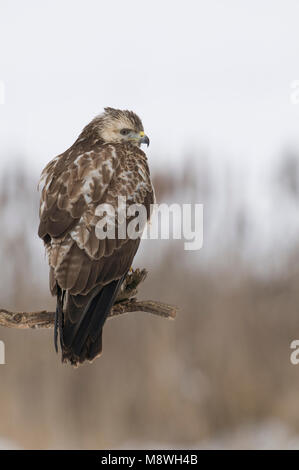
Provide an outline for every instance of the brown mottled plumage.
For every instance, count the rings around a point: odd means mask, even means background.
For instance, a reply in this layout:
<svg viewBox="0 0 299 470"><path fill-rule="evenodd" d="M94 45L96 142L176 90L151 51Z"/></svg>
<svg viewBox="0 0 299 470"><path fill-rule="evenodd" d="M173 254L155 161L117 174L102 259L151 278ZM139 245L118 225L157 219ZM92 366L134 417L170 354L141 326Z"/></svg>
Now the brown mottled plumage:
<svg viewBox="0 0 299 470"><path fill-rule="evenodd" d="M76 141L67 151L53 159L42 172L40 183L41 192L39 236L44 240L50 267L50 289L52 294L57 296L57 325L59 329L62 359L76 365L86 360L92 360L101 353L102 344L102 328L125 275L129 269L139 245L140 239L119 238L99 240L96 235L96 225L101 219L96 210L101 203L111 204L116 209L118 202L118 196L125 196L128 204L145 204L148 219L150 215L150 206L155 200L146 155L139 147L140 143L149 142L148 138L144 135L142 122L134 112L105 108L105 112L85 127ZM67 303L63 314L64 299Z"/></svg>

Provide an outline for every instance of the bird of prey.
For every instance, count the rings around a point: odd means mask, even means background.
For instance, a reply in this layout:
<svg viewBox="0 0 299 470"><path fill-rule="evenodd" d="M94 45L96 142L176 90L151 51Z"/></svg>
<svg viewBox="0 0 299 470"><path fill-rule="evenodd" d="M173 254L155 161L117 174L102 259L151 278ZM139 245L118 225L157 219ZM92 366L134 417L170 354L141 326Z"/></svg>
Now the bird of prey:
<svg viewBox="0 0 299 470"><path fill-rule="evenodd" d="M39 236L44 241L50 268L50 291L57 299L54 340L57 352L57 339L59 334L63 362L69 362L75 366L87 360L91 361L102 352L102 332L103 326L123 281L130 268L139 245L142 231L151 213L151 207L154 202L154 193L146 156L139 146L143 143L149 145L149 138L145 135L142 123L139 117L131 111L105 108L103 113L94 118L84 129L71 147L48 163L41 175L39 186L41 190ZM114 239L97 237L97 224L101 219L97 209L102 204L108 204L116 208L119 195L126 198L126 208L133 204L142 204L146 209L146 219L138 237L120 236L117 229ZM128 224L132 217L126 216L125 223Z"/></svg>

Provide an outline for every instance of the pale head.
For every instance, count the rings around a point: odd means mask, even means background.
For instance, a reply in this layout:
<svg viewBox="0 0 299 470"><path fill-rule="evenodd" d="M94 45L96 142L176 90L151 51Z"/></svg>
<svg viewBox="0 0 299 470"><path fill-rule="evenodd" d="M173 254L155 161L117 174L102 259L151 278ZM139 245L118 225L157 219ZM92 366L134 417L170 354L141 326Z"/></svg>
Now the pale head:
<svg viewBox="0 0 299 470"><path fill-rule="evenodd" d="M87 126L86 131L91 125L92 131L97 133L98 137L106 143L118 143L129 142L134 145L139 146L143 143L149 145L149 138L145 135L141 119L136 114L131 111L125 110L121 110L108 107L109 108L104 108L104 113L98 116Z"/></svg>

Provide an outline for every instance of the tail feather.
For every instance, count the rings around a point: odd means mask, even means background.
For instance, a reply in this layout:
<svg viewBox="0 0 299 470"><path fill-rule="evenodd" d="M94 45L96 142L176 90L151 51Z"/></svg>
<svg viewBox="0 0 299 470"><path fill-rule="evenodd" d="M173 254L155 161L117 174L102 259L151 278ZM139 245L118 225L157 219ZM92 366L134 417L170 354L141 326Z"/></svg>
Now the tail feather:
<svg viewBox="0 0 299 470"><path fill-rule="evenodd" d="M62 291L60 287L57 284L56 288L57 296L57 302L55 315L54 332L54 344L56 352L58 352L58 332L59 330L60 344L62 349L62 334L64 319L63 305L64 303L65 291Z"/></svg>
<svg viewBox="0 0 299 470"><path fill-rule="evenodd" d="M111 282L102 288L95 291L91 300L86 296L86 303L81 308L76 306L71 295L69 295L65 313L65 320L59 332L61 341L62 359L64 362L68 361L75 365L83 362L86 360L92 360L102 352L102 329L110 310L114 303L117 295L125 276L120 279ZM61 297L57 291L57 310L61 305ZM77 311L72 313L72 309L79 309L79 316ZM76 317L76 321L72 321L72 317ZM60 319L61 313L58 317Z"/></svg>
<svg viewBox="0 0 299 470"><path fill-rule="evenodd" d="M68 343L70 343L73 350L76 355L80 355L83 347L86 342L88 336L95 342L99 332L102 328L112 306L114 301L115 296L117 293L119 281L112 281L111 283L101 289L98 295L93 298L91 303L82 315L80 323L76 326L75 333L68 338ZM64 336L68 333L64 330Z"/></svg>
<svg viewBox="0 0 299 470"><path fill-rule="evenodd" d="M87 360L92 361L102 350L102 332L103 330L101 329L99 334L98 335L98 336L94 342L90 341L90 343L88 347L87 346L86 358Z"/></svg>

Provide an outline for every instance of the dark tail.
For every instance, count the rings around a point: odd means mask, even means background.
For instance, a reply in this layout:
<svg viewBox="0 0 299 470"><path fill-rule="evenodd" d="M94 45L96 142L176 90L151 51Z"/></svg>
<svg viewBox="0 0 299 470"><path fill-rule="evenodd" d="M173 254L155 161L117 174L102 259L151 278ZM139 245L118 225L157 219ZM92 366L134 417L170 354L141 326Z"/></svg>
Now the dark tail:
<svg viewBox="0 0 299 470"><path fill-rule="evenodd" d="M63 362L69 362L74 365L78 365L86 360L91 361L101 353L102 349L102 329L110 310L114 303L117 295L125 276L119 280L113 281L99 290L98 288L91 296L76 296L68 295L68 299L65 312L64 319L61 307L61 296L57 296L57 307L58 317L57 326L59 331Z"/></svg>
<svg viewBox="0 0 299 470"><path fill-rule="evenodd" d="M56 352L58 352L58 330L59 332L60 342L61 348L63 347L62 340L63 334L62 334L64 319L63 304L64 306L65 291L62 291L60 287L56 284L57 298L57 302L55 315L54 332L54 344Z"/></svg>

